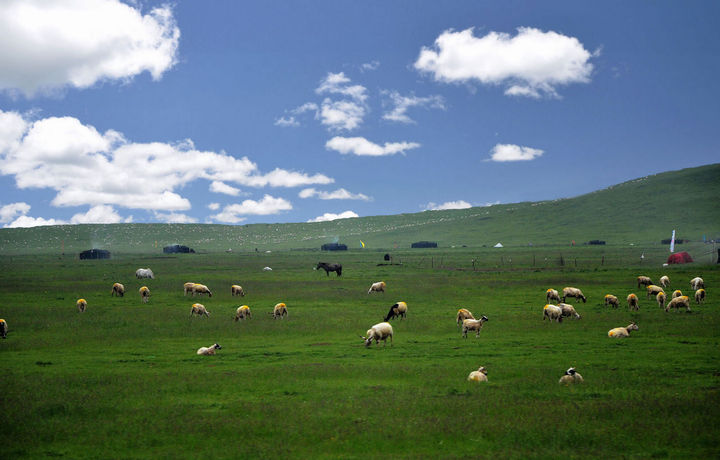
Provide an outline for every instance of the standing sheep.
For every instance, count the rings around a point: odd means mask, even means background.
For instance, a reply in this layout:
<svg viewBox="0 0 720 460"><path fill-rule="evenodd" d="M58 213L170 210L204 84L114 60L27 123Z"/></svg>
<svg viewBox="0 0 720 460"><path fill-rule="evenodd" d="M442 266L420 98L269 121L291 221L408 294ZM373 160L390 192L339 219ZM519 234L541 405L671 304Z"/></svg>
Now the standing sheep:
<svg viewBox="0 0 720 460"><path fill-rule="evenodd" d="M2 339L6 339L8 331L8 325L5 319L0 319L0 336Z"/></svg>
<svg viewBox="0 0 720 460"><path fill-rule="evenodd" d="M566 287L563 289L562 302L565 302L567 297L572 297L583 301L583 303L586 303L586 298L580 289L572 287Z"/></svg>
<svg viewBox="0 0 720 460"><path fill-rule="evenodd" d="M87 302L86 300L81 298L77 300L76 304L78 311L82 313L83 312L85 311L87 306Z"/></svg>
<svg viewBox="0 0 720 460"><path fill-rule="evenodd" d="M582 383L584 381L581 375L576 371L574 367L570 367L565 373L559 380L558 384L571 385L569 384Z"/></svg>
<svg viewBox="0 0 720 460"><path fill-rule="evenodd" d="M706 290L701 288L696 291L694 297L697 304L699 305L704 302L706 295Z"/></svg>
<svg viewBox="0 0 720 460"><path fill-rule="evenodd" d="M273 319L278 319L276 318L284 319L284 317L288 316L288 311L287 307L285 303L279 303L275 305L272 313Z"/></svg>
<svg viewBox="0 0 720 460"><path fill-rule="evenodd" d="M198 295L203 294L208 294L209 297L212 297L212 293L207 286L206 286L202 284L193 284L192 289L192 294L193 298L197 293Z"/></svg>
<svg viewBox="0 0 720 460"><path fill-rule="evenodd" d="M250 307L246 305L243 305L236 310L235 320L236 322L241 319L252 318Z"/></svg>
<svg viewBox="0 0 720 460"><path fill-rule="evenodd" d="M399 317L403 320L406 316L407 310L407 306L406 302L398 302L391 306L389 311L383 321L387 322L392 319Z"/></svg>
<svg viewBox="0 0 720 460"><path fill-rule="evenodd" d="M562 309L555 305L549 304L545 304L543 311L543 322L547 318L551 322L554 320L558 322L562 322Z"/></svg>
<svg viewBox="0 0 720 460"><path fill-rule="evenodd" d="M391 341L391 346L393 346L393 331L392 326L386 322L382 322L372 326L366 333L366 336L361 336L365 342L365 346L369 348L373 340L375 340L377 346L380 340L383 340L385 348L387 339L389 337Z"/></svg>
<svg viewBox="0 0 720 460"><path fill-rule="evenodd" d="M664 292L661 292L657 294L656 299L660 308L664 308L665 306L666 298L667 300L666 295Z"/></svg>
<svg viewBox="0 0 720 460"><path fill-rule="evenodd" d="M469 375L467 379L468 381L481 382L486 382L488 381L487 374L487 370L484 366L480 366L477 371L472 371Z"/></svg>
<svg viewBox="0 0 720 460"><path fill-rule="evenodd" d="M552 289L547 289L546 294L546 303L549 303L548 304L553 300L559 302L561 301L559 294L557 290L550 288Z"/></svg>
<svg viewBox="0 0 720 460"><path fill-rule="evenodd" d="M203 355L207 356L214 355L216 354L216 350L223 348L217 343L214 344L209 347L202 347L197 350L197 355Z"/></svg>
<svg viewBox="0 0 720 460"><path fill-rule="evenodd" d="M484 322L488 321L487 317L483 315L479 320L469 319L464 320L462 324L462 337L467 339L467 332L472 330L476 332L476 338L479 337L479 334L482 329Z"/></svg>
<svg viewBox="0 0 720 460"><path fill-rule="evenodd" d="M606 294L604 298L604 302L605 306L611 305L614 309L619 307L619 301L617 297L611 294Z"/></svg>
<svg viewBox="0 0 720 460"><path fill-rule="evenodd" d="M149 288L146 286L142 286L139 290L139 291L141 298L142 303L148 303L150 294Z"/></svg>
<svg viewBox="0 0 720 460"><path fill-rule="evenodd" d="M562 317L574 317L577 319L581 319L581 315L577 313L573 306L569 304L563 303L561 303L557 305L560 307L562 311Z"/></svg>
<svg viewBox="0 0 720 460"><path fill-rule="evenodd" d="M198 303L194 303L191 308L190 317L194 315L198 315L198 316L202 317L203 315L209 318L210 314L206 309L204 305Z"/></svg>
<svg viewBox="0 0 720 460"><path fill-rule="evenodd" d="M372 292L381 292L385 293L386 283L382 281L380 282L373 283L368 291L368 295Z"/></svg>
<svg viewBox="0 0 720 460"><path fill-rule="evenodd" d="M634 310L639 310L639 301L637 296L633 293L632 293L627 296L627 301L629 309Z"/></svg>
<svg viewBox="0 0 720 460"><path fill-rule="evenodd" d="M154 279L154 274L150 268L141 268L137 270L136 271L136 277L137 279L141 279L145 278Z"/></svg>
<svg viewBox="0 0 720 460"><path fill-rule="evenodd" d="M679 297L683 295L682 291L678 289L678 290L673 291L671 298L673 299L677 297Z"/></svg>
<svg viewBox="0 0 720 460"><path fill-rule="evenodd" d="M647 298L649 299L652 297L656 297L658 293L663 292L665 291L659 286L655 285L650 285L648 286L647 287Z"/></svg>
<svg viewBox="0 0 720 460"><path fill-rule="evenodd" d="M670 280L668 276L664 275L660 278L660 283L663 288L667 288L670 284Z"/></svg>
<svg viewBox="0 0 720 460"><path fill-rule="evenodd" d="M235 296L238 295L242 297L246 296L242 287L238 285L232 285L231 288L231 296Z"/></svg>
<svg viewBox="0 0 720 460"><path fill-rule="evenodd" d="M668 302L665 308L666 312L673 308L678 309L682 307L686 307L686 312L691 312L689 298L688 296L682 296L674 298L669 302Z"/></svg>
<svg viewBox="0 0 720 460"><path fill-rule="evenodd" d="M635 322L633 322L626 327L619 327L611 329L608 333L608 337L615 338L624 338L629 337L631 331L635 330L639 330L639 328Z"/></svg>
<svg viewBox="0 0 720 460"><path fill-rule="evenodd" d="M468 310L464 308L460 308L457 313L456 320L458 326L460 326L465 319L475 319L471 312Z"/></svg>
<svg viewBox="0 0 720 460"><path fill-rule="evenodd" d="M648 286L653 284L653 283L650 277L641 275L637 277L637 287L639 288L644 285L644 286Z"/></svg>
<svg viewBox="0 0 720 460"><path fill-rule="evenodd" d="M116 296L123 297L124 295L124 291L125 289L123 285L119 283L114 283L112 287L111 296Z"/></svg>
<svg viewBox="0 0 720 460"><path fill-rule="evenodd" d="M185 283L184 284L184 293L185 297L188 293L192 293L192 289L195 283L191 282L187 282Z"/></svg>
<svg viewBox="0 0 720 460"><path fill-rule="evenodd" d="M690 282L691 287L694 291L701 288L705 288L704 281L701 277L694 277Z"/></svg>

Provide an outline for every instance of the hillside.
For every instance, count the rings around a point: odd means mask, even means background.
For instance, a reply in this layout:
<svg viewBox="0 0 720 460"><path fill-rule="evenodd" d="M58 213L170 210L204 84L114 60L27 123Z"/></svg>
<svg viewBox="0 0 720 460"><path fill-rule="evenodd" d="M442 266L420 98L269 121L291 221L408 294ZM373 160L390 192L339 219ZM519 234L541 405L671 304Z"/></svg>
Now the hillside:
<svg viewBox="0 0 720 460"><path fill-rule="evenodd" d="M95 247L112 251L142 253L159 252L164 245L178 243L190 246L200 251L223 251L231 248L235 251L306 249L315 249L327 242L339 241L353 248L360 246L360 240L364 241L368 249L407 248L415 240L432 240L444 247L464 245L471 247L491 246L498 242L511 246L567 244L571 239L579 243L595 239L605 240L609 244L623 244L634 242L654 244L670 236L671 229L676 229L678 238L700 241L705 234L708 239L720 239L720 206L716 203L720 192L720 163L700 167L662 173L633 180L591 193L571 198L470 208L461 210L431 211L409 214L357 218L318 223L258 224L238 226L202 224L108 224L38 227L23 229L0 229L0 254L75 252Z"/></svg>

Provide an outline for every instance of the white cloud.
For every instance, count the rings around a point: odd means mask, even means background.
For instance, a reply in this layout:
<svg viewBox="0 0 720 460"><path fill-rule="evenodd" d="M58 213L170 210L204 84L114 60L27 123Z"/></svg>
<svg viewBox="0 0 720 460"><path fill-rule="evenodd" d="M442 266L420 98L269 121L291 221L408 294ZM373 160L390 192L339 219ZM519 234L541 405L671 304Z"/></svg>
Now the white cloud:
<svg viewBox="0 0 720 460"><path fill-rule="evenodd" d="M238 196L240 193L240 189L230 186L220 181L213 181L210 185L209 190L212 192L230 195L233 196Z"/></svg>
<svg viewBox="0 0 720 460"><path fill-rule="evenodd" d="M167 213L155 212L154 214L155 218L164 222L169 223L197 223L198 221L197 219L182 213L174 213L176 212Z"/></svg>
<svg viewBox="0 0 720 460"><path fill-rule="evenodd" d="M298 115L298 114L302 114L308 112L317 112L319 108L317 104L316 103L308 102L292 110L291 113Z"/></svg>
<svg viewBox="0 0 720 460"><path fill-rule="evenodd" d="M274 124L275 126L288 127L299 127L301 123L297 121L294 116L290 116L288 117L281 117L277 119L276 119Z"/></svg>
<svg viewBox="0 0 720 460"><path fill-rule="evenodd" d="M326 213L322 215L307 221L310 222L323 222L335 220L339 219L354 218L360 217L359 215L352 211L346 211L339 214L330 213Z"/></svg>
<svg viewBox="0 0 720 460"><path fill-rule="evenodd" d="M0 88L14 92L19 91L30 97L38 92L70 86L84 89L102 80L127 80L147 70L155 81L175 64L180 34L170 6L155 7L145 14L137 8L117 0L5 0L0 3L0 28L3 32L0 38Z"/></svg>
<svg viewBox="0 0 720 460"><path fill-rule="evenodd" d="M210 216L215 221L226 223L239 223L246 219L240 215L266 215L277 214L283 211L287 211L292 209L291 203L282 198L277 198L266 194L261 201L250 200L252 199L245 200L240 204L233 204L225 206L220 213Z"/></svg>
<svg viewBox="0 0 720 460"><path fill-rule="evenodd" d="M319 116L322 124L327 126L331 130L336 131L345 130L349 131L357 128L362 124L366 111L365 106L352 101L341 100L337 102L327 98L321 104Z"/></svg>
<svg viewBox="0 0 720 460"><path fill-rule="evenodd" d="M541 95L557 96L555 86L589 82L593 66L588 60L593 56L577 38L563 35L552 31L544 32L536 28L520 27L514 37L506 33L491 32L480 38L474 36L472 28L458 32L450 30L444 32L436 39L434 49L423 47L414 65L417 70L433 74L435 80L448 83L478 81L483 84L507 85L506 95L537 97Z"/></svg>
<svg viewBox="0 0 720 460"><path fill-rule="evenodd" d="M316 90L316 94L338 94L349 97L361 103L367 99L366 88L361 85L350 85L351 80L342 72L338 73L328 73L325 79L321 81L320 85Z"/></svg>
<svg viewBox="0 0 720 460"><path fill-rule="evenodd" d="M460 209L464 209L472 207L471 204L463 200L454 201L446 202L441 204L437 204L432 202L428 203L425 210L445 210Z"/></svg>
<svg viewBox="0 0 720 460"><path fill-rule="evenodd" d="M73 215L70 221L71 224L86 224L101 223L105 224L112 223L127 223L132 222L132 216L123 219L111 206L103 205L99 205L91 208L85 213L80 213Z"/></svg>
<svg viewBox="0 0 720 460"><path fill-rule="evenodd" d="M220 208L220 204L218 203L211 203L207 205L208 209L215 211L219 209Z"/></svg>
<svg viewBox="0 0 720 460"><path fill-rule="evenodd" d="M492 150L491 153L490 161L502 162L519 161L529 161L541 156L544 152L543 150L510 144L496 144Z"/></svg>
<svg viewBox="0 0 720 460"><path fill-rule="evenodd" d="M0 207L0 223L6 223L10 222L15 219L19 215L26 215L30 211L31 207L30 205L24 202L16 202Z"/></svg>
<svg viewBox="0 0 720 460"><path fill-rule="evenodd" d="M407 114L408 109L412 107L422 107L440 109L445 109L445 103L443 98L438 95L423 97L418 97L414 95L406 96L402 96L396 91L382 91L383 95L388 96L393 107L389 112L383 114L383 119L404 123L415 123Z"/></svg>
<svg viewBox="0 0 720 460"><path fill-rule="evenodd" d="M342 154L346 154L350 153L361 156L382 156L391 155L399 153L404 153L408 150L420 147L420 144L412 142L386 143L382 146L369 141L362 137L342 137L336 136L326 142L326 149L338 151Z"/></svg>
<svg viewBox="0 0 720 460"><path fill-rule="evenodd" d="M369 71L373 71L378 69L380 65L380 61L374 60L368 63L364 63L360 65L360 69L362 72Z"/></svg>
<svg viewBox="0 0 720 460"><path fill-rule="evenodd" d="M24 215L22 215L8 225L5 225L5 228L22 228L42 226L63 225L67 224L67 222L61 220L51 219L45 219L41 217L37 218L32 217Z"/></svg>
<svg viewBox="0 0 720 460"><path fill-rule="evenodd" d="M310 198L315 197L324 200L334 200L338 199L371 201L371 198L361 193L355 194L352 193L343 188L338 189L332 192L320 191L313 188L307 188L298 193L300 198Z"/></svg>

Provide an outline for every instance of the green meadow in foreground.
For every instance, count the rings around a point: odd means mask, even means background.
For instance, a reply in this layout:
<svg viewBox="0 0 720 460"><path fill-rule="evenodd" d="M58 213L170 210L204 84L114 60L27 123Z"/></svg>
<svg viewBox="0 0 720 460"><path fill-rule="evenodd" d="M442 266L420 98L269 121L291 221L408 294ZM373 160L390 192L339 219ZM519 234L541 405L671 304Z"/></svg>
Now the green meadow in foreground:
<svg viewBox="0 0 720 460"><path fill-rule="evenodd" d="M151 257L120 253L103 262L56 256L0 256L0 316L8 321L10 333L0 344L0 438L3 458L561 458L717 458L720 454L720 354L719 269L714 265L699 263L662 268L667 248L640 250L610 247L408 250L392 252L394 266L383 260L383 252L355 250L337 254L297 251L196 254ZM663 312L634 282L639 274L670 277L672 287L692 296L688 280L699 275L705 279L709 299L689 312ZM581 287L588 303L571 301L583 319L551 323L541 320L546 288ZM408 319L391 321L395 332L394 345L364 347L360 335L382 319L393 302L408 302ZM479 336L463 339L454 317L459 306L489 318ZM640 311L630 312L622 299L618 310L603 306L603 296L609 292L623 299L632 291L640 296ZM183 282L206 283L214 297L183 297ZM569 366L576 366L586 383L566 388L557 381ZM606 331L635 321L640 327L626 340L609 339ZM319 260L343 263L343 277L312 270ZM467 374L482 365L488 368L489 383L466 382ZM288 304L289 318L272 321L269 313L278 301ZM193 301L203 303L212 314L209 318L188 317ZM245 303L253 310L252 320L233 322L235 309ZM154 269L155 280L135 280L134 271L142 266ZM222 347L215 356L197 356L196 349L218 342ZM367 294L371 282L385 280L388 292ZM138 288L145 284L151 289L150 303L141 305ZM125 284L125 297L110 296L113 282ZM242 284L246 297L230 297L230 284ZM87 312L78 314L74 301L87 298ZM711 245L695 245L693 253L711 252Z"/></svg>

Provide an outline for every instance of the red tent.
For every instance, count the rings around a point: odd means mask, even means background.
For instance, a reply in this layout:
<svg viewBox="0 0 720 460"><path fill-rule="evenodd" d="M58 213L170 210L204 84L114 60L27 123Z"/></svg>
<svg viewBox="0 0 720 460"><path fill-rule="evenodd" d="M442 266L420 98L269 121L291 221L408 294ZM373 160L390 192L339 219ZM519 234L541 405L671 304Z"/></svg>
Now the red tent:
<svg viewBox="0 0 720 460"><path fill-rule="evenodd" d="M690 255L686 252L680 252L678 253L672 254L668 257L667 262L669 264L680 264L694 262Z"/></svg>

